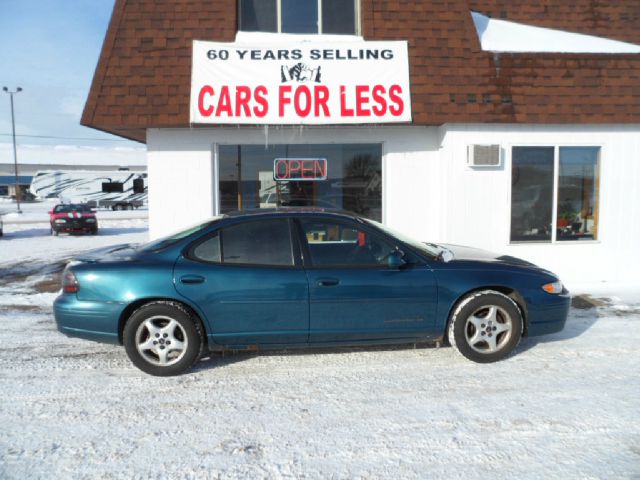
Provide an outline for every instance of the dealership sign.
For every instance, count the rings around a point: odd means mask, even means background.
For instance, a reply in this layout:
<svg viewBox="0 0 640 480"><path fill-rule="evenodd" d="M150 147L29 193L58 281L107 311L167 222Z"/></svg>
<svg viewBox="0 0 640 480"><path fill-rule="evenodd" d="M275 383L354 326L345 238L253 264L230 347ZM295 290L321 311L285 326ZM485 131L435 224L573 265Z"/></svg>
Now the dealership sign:
<svg viewBox="0 0 640 480"><path fill-rule="evenodd" d="M240 44L194 41L190 111L190 123L211 124L353 124L411 122L411 111L407 45L406 41L380 42L307 42L290 45L284 44L263 45L254 47Z"/></svg>

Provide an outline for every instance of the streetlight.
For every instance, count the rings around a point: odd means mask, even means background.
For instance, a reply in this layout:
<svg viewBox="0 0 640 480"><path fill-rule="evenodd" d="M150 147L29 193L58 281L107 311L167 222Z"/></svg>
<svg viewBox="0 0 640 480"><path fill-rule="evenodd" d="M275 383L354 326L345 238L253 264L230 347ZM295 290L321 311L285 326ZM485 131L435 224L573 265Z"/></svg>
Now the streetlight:
<svg viewBox="0 0 640 480"><path fill-rule="evenodd" d="M12 126L13 148L14 156L14 161L15 183L16 192L17 212L22 214L20 207L20 191L18 175L17 152L16 146L15 127L14 106L13 99L13 95L18 93L22 91L22 87L17 87L15 91L10 91L5 85L2 90L10 95L11 110Z"/></svg>

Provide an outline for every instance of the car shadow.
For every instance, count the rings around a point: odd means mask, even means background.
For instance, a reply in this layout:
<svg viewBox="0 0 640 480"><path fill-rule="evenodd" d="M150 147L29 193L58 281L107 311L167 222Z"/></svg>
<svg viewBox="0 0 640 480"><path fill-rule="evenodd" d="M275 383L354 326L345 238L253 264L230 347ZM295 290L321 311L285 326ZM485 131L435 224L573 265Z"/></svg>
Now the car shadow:
<svg viewBox="0 0 640 480"><path fill-rule="evenodd" d="M595 298L588 295L581 295L573 298L566 325L562 331L552 334L533 337L527 337L523 338L516 352L523 352L533 348L539 344L544 343L550 343L560 341L564 341L581 336L593 326L601 317L598 307L606 306L610 304L610 300L605 298Z"/></svg>
<svg viewBox="0 0 640 480"><path fill-rule="evenodd" d="M44 228L31 228L22 230L18 230L14 232L4 232L3 242L28 238L46 236L51 236L51 231L49 227ZM120 228L114 227L100 227L98 231L98 235L115 236L130 234L142 233L147 231L148 227L124 227ZM58 235L62 237L67 236L80 236L91 235L84 232L80 233L72 232L68 233L62 232Z"/></svg>
<svg viewBox="0 0 640 480"><path fill-rule="evenodd" d="M385 345L351 346L339 347L303 347L297 348L247 351L243 350L234 350L207 353L193 368L192 373L230 365L259 357L270 356L290 356L299 357L308 355L327 354L337 355L358 352L378 352L417 349L437 349L438 347L435 342L428 343ZM597 322L601 316L598 307L605 307L610 304L610 300L605 298L594 298L587 295L583 295L572 298L572 305L565 328L560 332L553 334L534 337L524 337L520 343L516 353L524 352L540 344L567 340L581 336ZM446 341L443 347L448 347Z"/></svg>
<svg viewBox="0 0 640 480"><path fill-rule="evenodd" d="M277 356L300 357L324 354L339 355L357 352L379 352L409 350L425 350L436 349L439 347L434 343L420 343L414 344L381 345L332 347L306 347L282 349L270 349L249 351L241 350L230 350L222 352L210 352L204 355L198 363L192 368L191 372L198 372L230 365L259 357Z"/></svg>

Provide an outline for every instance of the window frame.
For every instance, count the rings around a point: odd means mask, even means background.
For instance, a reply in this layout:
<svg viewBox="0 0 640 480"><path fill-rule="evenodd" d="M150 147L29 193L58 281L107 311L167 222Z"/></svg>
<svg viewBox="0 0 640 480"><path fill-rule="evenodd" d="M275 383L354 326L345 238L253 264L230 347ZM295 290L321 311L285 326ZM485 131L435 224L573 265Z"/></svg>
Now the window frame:
<svg viewBox="0 0 640 480"><path fill-rule="evenodd" d="M280 218L278 217L266 217L262 218L243 219L238 221L221 225L215 230L204 235L188 245L185 250L184 257L190 260L201 264L228 267L284 269L299 269L303 268L301 249L298 236L295 230L295 226L291 217ZM259 263L230 263L224 262L224 240L223 231L227 228L254 222L274 221L273 220L286 222L289 230L289 235L291 251L293 261L292 265L265 264ZM220 236L220 262L205 260L194 255L194 251L198 246L216 236Z"/></svg>
<svg viewBox="0 0 640 480"><path fill-rule="evenodd" d="M353 34L343 34L346 35L350 35L361 36L361 0L353 0L354 4L354 20L355 22ZM323 0L317 0L318 24L318 31L314 33L295 34L298 35L320 35L324 34L323 30L322 9L322 4ZM289 34L285 32L282 32L282 0L276 0L276 16L277 26L276 24L277 31L271 33L283 34L281 33ZM242 1L237 1L237 31L243 31L240 26L242 15ZM341 35L339 34L329 34L332 35Z"/></svg>
<svg viewBox="0 0 640 480"><path fill-rule="evenodd" d="M607 146L603 141L576 143L542 142L513 143L507 144L508 166L507 178L508 186L508 208L506 213L508 217L506 235L507 239L506 244L510 246L574 245L580 244L589 245L597 244L603 241L601 222L603 198L603 184L602 177L604 160ZM558 202L558 191L560 176L560 149L573 147L594 148L599 148L598 169L598 197L596 207L598 214L597 239L586 239L577 241L557 240L557 228L552 228L550 241L511 241L511 235L512 219L511 214L513 191L512 179L513 171L513 147L548 147L554 149L553 173L552 225L557 225Z"/></svg>

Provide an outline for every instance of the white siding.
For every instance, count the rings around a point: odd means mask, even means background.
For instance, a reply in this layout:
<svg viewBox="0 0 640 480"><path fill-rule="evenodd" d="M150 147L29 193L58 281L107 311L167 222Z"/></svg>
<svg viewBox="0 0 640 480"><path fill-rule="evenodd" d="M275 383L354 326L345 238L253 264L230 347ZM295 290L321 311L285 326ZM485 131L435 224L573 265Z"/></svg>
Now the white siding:
<svg viewBox="0 0 640 480"><path fill-rule="evenodd" d="M447 189L442 207L444 216L442 240L451 243L466 244L528 259L557 273L568 282L638 282L638 271L640 267L640 170L640 126L556 126L444 125L440 130L443 140L442 160L447 167L443 183ZM513 145L601 146L600 220L598 241L564 242L553 244L509 244L510 212L510 152ZM492 170L473 169L466 166L466 145L488 143L502 145L505 155L505 164L502 169Z"/></svg>
<svg viewBox="0 0 640 480"><path fill-rule="evenodd" d="M148 131L148 159L150 203L150 237L155 238L209 217L214 211L213 144L354 143L383 143L383 222L422 240L469 245L528 259L557 273L569 284L580 282L639 282L637 273L640 268L640 172L640 126L594 126L476 125L446 125L439 127L356 127L252 128L154 129ZM509 244L510 200L510 148L514 145L545 145L554 146L585 145L602 146L601 165L599 240L592 242L568 242L553 244ZM471 169L466 164L467 144L501 144L504 159L503 166L496 169Z"/></svg>

